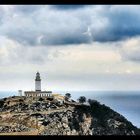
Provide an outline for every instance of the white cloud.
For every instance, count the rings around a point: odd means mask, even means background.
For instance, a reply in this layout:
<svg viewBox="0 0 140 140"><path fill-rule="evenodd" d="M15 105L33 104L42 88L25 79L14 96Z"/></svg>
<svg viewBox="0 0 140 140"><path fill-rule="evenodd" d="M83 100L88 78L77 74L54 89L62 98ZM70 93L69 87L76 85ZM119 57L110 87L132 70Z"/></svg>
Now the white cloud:
<svg viewBox="0 0 140 140"><path fill-rule="evenodd" d="M140 67L139 63L133 63L135 62L139 62L140 58L139 53L140 53L139 20L140 22L139 13L139 6L89 6L81 8L65 10L60 8L54 8L50 6L37 6L33 7L23 6L0 6L0 62L0 75L1 79L0 84L0 90L5 89L34 89L34 79L35 73L38 69L40 71L43 79L44 88L55 89L81 89L79 90L88 89L128 89L128 84L130 89L139 89L140 78L138 78L140 71Z"/></svg>
<svg viewBox="0 0 140 140"><path fill-rule="evenodd" d="M8 89L14 89L18 90L18 88L24 89L34 89L34 78L36 71L40 70L43 81L43 87L53 90L57 90L57 89L61 90L65 89L66 90L75 90L81 89L79 90L94 89L92 90L99 89L122 89L126 88L124 82L132 84L132 82L128 80L130 75L139 74L140 66L136 65L136 68L133 63L129 63L129 61L125 61L121 59L120 50L120 46L116 47L118 45L122 43L99 43L95 42L90 45L88 44L75 45L61 46L57 47L53 46L44 47L44 46L33 47L23 46L13 41L6 38L1 37L3 41L2 47L0 49L0 53L4 54L4 50L6 55L3 54L3 59L4 65L1 60L0 74L1 80L0 85L0 89L4 89L6 85ZM131 85L130 88L138 88L137 86ZM120 84L116 85L116 82L120 82ZM140 81L137 78L136 81ZM12 81L12 87L10 84ZM123 76L124 81L122 79Z"/></svg>
<svg viewBox="0 0 140 140"><path fill-rule="evenodd" d="M140 60L140 54L139 56L140 52L140 37L138 37L140 36L128 39L127 40L122 42L122 49L120 51L123 58L123 59L135 62L139 62Z"/></svg>

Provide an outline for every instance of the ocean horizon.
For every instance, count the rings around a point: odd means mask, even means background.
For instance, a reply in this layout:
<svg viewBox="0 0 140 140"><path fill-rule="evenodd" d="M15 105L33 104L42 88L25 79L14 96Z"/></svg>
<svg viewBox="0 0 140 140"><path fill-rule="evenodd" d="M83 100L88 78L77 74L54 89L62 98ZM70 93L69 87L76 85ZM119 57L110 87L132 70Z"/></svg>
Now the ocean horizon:
<svg viewBox="0 0 140 140"><path fill-rule="evenodd" d="M140 91L69 91L70 94L71 92L72 99L77 100L80 96L84 96L88 99L94 99L98 101L102 104L104 104L107 106L108 106L125 117L128 121L133 122L131 123L139 128L140 128L140 118L139 120L140 114ZM17 96L18 94L18 92L16 91L0 91L0 98L3 98L11 96ZM66 92L67 94L67 91L54 91L63 95L65 95Z"/></svg>

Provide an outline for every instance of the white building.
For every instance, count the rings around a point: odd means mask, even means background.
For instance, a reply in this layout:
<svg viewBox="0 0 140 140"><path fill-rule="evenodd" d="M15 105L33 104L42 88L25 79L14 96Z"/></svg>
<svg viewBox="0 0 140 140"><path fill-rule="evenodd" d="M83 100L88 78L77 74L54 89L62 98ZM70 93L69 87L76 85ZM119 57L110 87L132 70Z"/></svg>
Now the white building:
<svg viewBox="0 0 140 140"><path fill-rule="evenodd" d="M32 97L51 97L52 95L52 91L41 91L41 82L40 73L38 72L36 73L35 82L35 91L26 91L24 92L25 96Z"/></svg>

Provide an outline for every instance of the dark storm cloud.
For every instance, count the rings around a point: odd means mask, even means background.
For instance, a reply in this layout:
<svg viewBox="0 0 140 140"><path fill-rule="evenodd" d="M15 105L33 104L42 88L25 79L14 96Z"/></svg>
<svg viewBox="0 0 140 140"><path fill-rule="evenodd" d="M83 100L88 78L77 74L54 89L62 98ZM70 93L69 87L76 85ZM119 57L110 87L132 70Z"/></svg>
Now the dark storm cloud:
<svg viewBox="0 0 140 140"><path fill-rule="evenodd" d="M106 19L107 17L108 22L107 26L106 26L100 30L100 27L98 31L96 32L95 33L93 29L94 35L94 39L97 41L101 42L112 41L116 41L125 39L129 37L134 37L140 35L140 24L139 26L140 20L140 13L139 15L138 10L140 10L140 7L137 7L137 10L133 9L134 7L129 6L121 7L122 6L115 8L112 7L112 10L109 10L109 12L105 14Z"/></svg>
<svg viewBox="0 0 140 140"><path fill-rule="evenodd" d="M35 6L31 5L31 6L20 5L18 6L14 6L14 8L10 10L5 12L6 14L2 15L0 14L1 19L0 22L1 26L0 31L0 35L5 36L12 39L17 41L22 44L31 46L40 45L63 45L72 44L91 43L92 41L105 42L113 41L117 41L140 35L140 13L139 15L140 6L103 6L95 5L97 6L83 5L63 5L43 6L44 5Z"/></svg>
<svg viewBox="0 0 140 140"><path fill-rule="evenodd" d="M7 36L9 38L15 40L20 43L27 46L29 45L30 46L35 46L36 45L36 41L38 34L37 36L36 32L28 30L28 26L27 28L21 29L14 31L13 29L13 31L8 33Z"/></svg>
<svg viewBox="0 0 140 140"><path fill-rule="evenodd" d="M41 4L40 6L38 5L29 5L31 6L27 5L18 5L17 7L16 5L15 11L18 12L25 13L26 14L34 12L40 10L40 8L42 8Z"/></svg>
<svg viewBox="0 0 140 140"><path fill-rule="evenodd" d="M33 46L40 45L58 45L71 44L75 44L88 43L90 42L90 38L86 35L82 33L85 32L81 29L77 29L77 31L71 29L71 31L68 31L64 29L60 32L51 31L51 34L49 30L44 30L40 36L40 32L36 28L35 30L27 26L28 27L22 28L21 28L18 30L14 29L10 31L12 32L8 32L7 37L17 41L22 44L25 45ZM40 42L39 40L40 37ZM47 32L44 32L45 31Z"/></svg>
<svg viewBox="0 0 140 140"><path fill-rule="evenodd" d="M86 7L87 6L89 5L56 5L51 7L59 10L74 10Z"/></svg>
<svg viewBox="0 0 140 140"><path fill-rule="evenodd" d="M55 40L55 41L50 38L46 35L45 37L44 35L44 39L43 37L41 43L43 45L48 45L46 44L51 45L56 45L71 44L78 44L85 43L89 43L89 39L88 36L83 35L82 33L78 35L74 34L74 33L70 35L71 34L67 35L69 34L65 32L63 32L63 33L57 36L54 36ZM65 35L66 36L61 35L64 33Z"/></svg>

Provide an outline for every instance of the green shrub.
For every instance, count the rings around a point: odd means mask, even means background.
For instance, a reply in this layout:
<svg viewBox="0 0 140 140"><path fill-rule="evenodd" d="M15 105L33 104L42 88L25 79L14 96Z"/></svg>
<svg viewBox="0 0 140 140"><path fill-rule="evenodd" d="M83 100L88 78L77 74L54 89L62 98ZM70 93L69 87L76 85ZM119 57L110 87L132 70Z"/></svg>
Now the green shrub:
<svg viewBox="0 0 140 140"><path fill-rule="evenodd" d="M84 104L82 103L86 102L86 97L84 96L80 96L78 99L79 103L80 103Z"/></svg>
<svg viewBox="0 0 140 140"><path fill-rule="evenodd" d="M40 101L44 101L44 99L40 97L39 100Z"/></svg>
<svg viewBox="0 0 140 140"><path fill-rule="evenodd" d="M4 101L2 100L0 100L0 108L2 108L4 104Z"/></svg>
<svg viewBox="0 0 140 140"><path fill-rule="evenodd" d="M66 93L65 96L65 100L67 101L71 98L71 94L70 93Z"/></svg>

